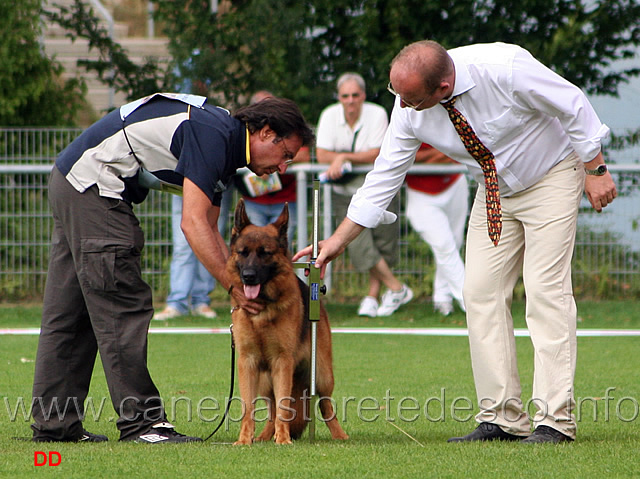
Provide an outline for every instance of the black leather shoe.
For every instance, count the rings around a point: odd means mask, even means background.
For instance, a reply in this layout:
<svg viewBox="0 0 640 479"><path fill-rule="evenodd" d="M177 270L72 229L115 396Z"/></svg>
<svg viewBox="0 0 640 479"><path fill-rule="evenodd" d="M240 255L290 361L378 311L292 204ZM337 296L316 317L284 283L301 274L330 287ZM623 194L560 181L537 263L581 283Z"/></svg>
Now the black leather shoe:
<svg viewBox="0 0 640 479"><path fill-rule="evenodd" d="M509 441L520 441L522 437L505 432L497 425L485 422L480 424L474 431L467 435L462 437L455 437L451 438L446 442L460 442L483 441L492 441L496 440Z"/></svg>
<svg viewBox="0 0 640 479"><path fill-rule="evenodd" d="M523 443L533 444L534 443L551 443L572 442L573 440L572 438L548 426L540 425L534 431L531 435L521 441Z"/></svg>
<svg viewBox="0 0 640 479"><path fill-rule="evenodd" d="M65 438L61 439L54 439L50 437L43 436L33 437L32 440L34 442L104 442L108 441L108 437L104 435L100 435L91 433L83 429L82 435L78 438L72 439Z"/></svg>
<svg viewBox="0 0 640 479"><path fill-rule="evenodd" d="M104 442L108 441L108 437L104 435L100 435L91 433L85 430L83 430L83 434L79 440L78 438L78 442Z"/></svg>

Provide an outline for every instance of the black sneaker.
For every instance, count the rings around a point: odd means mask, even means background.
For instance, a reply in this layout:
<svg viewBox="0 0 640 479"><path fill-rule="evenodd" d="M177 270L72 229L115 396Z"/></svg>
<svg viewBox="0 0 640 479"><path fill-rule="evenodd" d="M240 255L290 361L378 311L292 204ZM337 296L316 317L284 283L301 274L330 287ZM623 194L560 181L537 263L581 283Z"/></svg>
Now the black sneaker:
<svg viewBox="0 0 640 479"><path fill-rule="evenodd" d="M538 443L551 443L572 442L573 440L572 438L548 426L540 425L534 431L531 435L521 441L523 443L531 444Z"/></svg>
<svg viewBox="0 0 640 479"><path fill-rule="evenodd" d="M54 439L46 437L35 437L31 440L34 442L107 442L108 440L107 436L103 435L94 434L87 431L83 429L82 435L76 439Z"/></svg>
<svg viewBox="0 0 640 479"><path fill-rule="evenodd" d="M451 438L446 442L463 442L486 441L492 441L496 440L503 441L520 441L523 437L504 432L498 425L490 423L483 422L473 431L468 435L461 437L455 437Z"/></svg>
<svg viewBox="0 0 640 479"><path fill-rule="evenodd" d="M108 441L108 437L104 435L100 435L91 433L83 429L83 433L81 437L79 438L77 442L106 442Z"/></svg>
<svg viewBox="0 0 640 479"><path fill-rule="evenodd" d="M150 430L136 438L135 441L139 443L149 443L153 444L158 443L174 443L197 442L201 442L202 438L188 436L179 433L175 431L175 427L170 423L166 422L162 422L153 425Z"/></svg>

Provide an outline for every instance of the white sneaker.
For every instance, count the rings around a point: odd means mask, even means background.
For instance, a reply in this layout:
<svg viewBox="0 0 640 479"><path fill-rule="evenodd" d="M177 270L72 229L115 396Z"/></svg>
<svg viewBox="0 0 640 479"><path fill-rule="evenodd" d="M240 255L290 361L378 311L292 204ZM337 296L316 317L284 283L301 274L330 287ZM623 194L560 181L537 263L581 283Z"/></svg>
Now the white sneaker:
<svg viewBox="0 0 640 479"><path fill-rule="evenodd" d="M208 319L214 319L217 317L217 313L208 305L203 303L195 306L192 310L192 313L195 315L204 317Z"/></svg>
<svg viewBox="0 0 640 479"><path fill-rule="evenodd" d="M435 302L434 305L434 311L435 311L445 316L447 316L453 313L454 309L453 304L450 302Z"/></svg>
<svg viewBox="0 0 640 479"><path fill-rule="evenodd" d="M155 314L153 317L153 320L162 320L162 321L177 317L183 315L180 311L175 308L171 306L166 306L164 310Z"/></svg>
<svg viewBox="0 0 640 479"><path fill-rule="evenodd" d="M397 292L388 289L383 295L381 304L377 312L377 316L389 316L395 312L399 307L409 302L414 296L413 292L405 283L401 290Z"/></svg>
<svg viewBox="0 0 640 479"><path fill-rule="evenodd" d="M376 298L369 296L365 296L361 302L358 311L358 315L363 316L376 317L378 310L378 302Z"/></svg>
<svg viewBox="0 0 640 479"><path fill-rule="evenodd" d="M462 300L457 300L459 306L462 311L466 313L466 308L463 300L461 299Z"/></svg>

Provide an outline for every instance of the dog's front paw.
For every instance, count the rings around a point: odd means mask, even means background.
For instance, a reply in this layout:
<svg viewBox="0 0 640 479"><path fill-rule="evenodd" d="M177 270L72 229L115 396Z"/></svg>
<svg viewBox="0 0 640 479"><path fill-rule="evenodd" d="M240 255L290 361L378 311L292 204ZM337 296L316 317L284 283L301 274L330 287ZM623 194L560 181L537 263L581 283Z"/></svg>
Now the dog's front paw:
<svg viewBox="0 0 640 479"><path fill-rule="evenodd" d="M290 445L292 444L292 440L290 438L288 439L282 439L276 438L275 441L276 444L281 445Z"/></svg>
<svg viewBox="0 0 640 479"><path fill-rule="evenodd" d="M276 433L274 439L276 444L280 445L281 444L285 445L289 445L293 443L289 434L280 433Z"/></svg>
<svg viewBox="0 0 640 479"><path fill-rule="evenodd" d="M332 439L337 440L348 440L349 438L349 436L343 431L340 433L338 433L332 436Z"/></svg>
<svg viewBox="0 0 640 479"><path fill-rule="evenodd" d="M234 446L245 445L250 445L253 443L253 439L251 438L244 438L240 437L237 441L233 443Z"/></svg>

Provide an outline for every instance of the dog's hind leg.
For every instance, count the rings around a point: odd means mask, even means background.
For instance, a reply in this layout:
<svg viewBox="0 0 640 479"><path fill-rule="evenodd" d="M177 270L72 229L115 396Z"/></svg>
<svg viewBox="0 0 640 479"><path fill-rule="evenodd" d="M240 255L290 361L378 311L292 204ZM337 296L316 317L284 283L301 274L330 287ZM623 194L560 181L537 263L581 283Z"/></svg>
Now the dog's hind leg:
<svg viewBox="0 0 640 479"><path fill-rule="evenodd" d="M324 421L329 429L333 440L344 440L349 439L349 437L342 428L337 420L336 413L333 407L331 397L329 396L321 395L319 403L320 410Z"/></svg>
<svg viewBox="0 0 640 479"><path fill-rule="evenodd" d="M318 331L317 368L317 376L316 380L317 390L320 399L319 404L321 413L324 421L329 429L333 439L345 440L349 438L338 422L331 397L333 393L334 385L334 380L332 364L331 335L329 325L326 318L320 321Z"/></svg>
<svg viewBox="0 0 640 479"><path fill-rule="evenodd" d="M292 419L290 423L290 435L292 439L299 439L302 435L310 419L310 413L309 409L310 405L309 396L310 392L306 383L298 382L294 376L294 382L292 394L293 401L291 406L294 411Z"/></svg>
<svg viewBox="0 0 640 479"><path fill-rule="evenodd" d="M275 432L275 424L273 420L268 420L265 424L264 428L259 436L254 439L258 442L265 442L271 440Z"/></svg>
<svg viewBox="0 0 640 479"><path fill-rule="evenodd" d="M275 398L273 397L273 393L271 393L271 396L265 397L265 394L261 393L267 402L269 406L269 415L265 423L265 425L262 431L258 437L256 437L256 441L270 441L274 435L275 431L275 425L274 420L276 412L275 407Z"/></svg>

